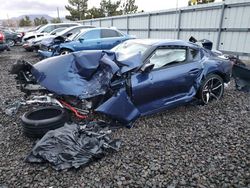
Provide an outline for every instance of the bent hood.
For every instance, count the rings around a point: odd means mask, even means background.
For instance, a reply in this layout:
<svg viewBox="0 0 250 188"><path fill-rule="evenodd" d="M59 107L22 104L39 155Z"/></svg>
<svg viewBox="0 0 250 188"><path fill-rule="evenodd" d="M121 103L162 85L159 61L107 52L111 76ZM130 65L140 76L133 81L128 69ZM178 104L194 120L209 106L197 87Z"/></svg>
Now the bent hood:
<svg viewBox="0 0 250 188"><path fill-rule="evenodd" d="M33 67L31 71L36 80L40 85L44 87L50 91L55 93L59 95L69 95L78 97L82 99L90 98L98 95L102 95L106 93L109 88L110 81L115 74L120 75L132 70L136 68L141 65L141 55L139 54L128 56L127 57L123 55L121 59L116 53L109 51L99 51L84 51L72 53L67 55L50 58L37 63Z"/></svg>

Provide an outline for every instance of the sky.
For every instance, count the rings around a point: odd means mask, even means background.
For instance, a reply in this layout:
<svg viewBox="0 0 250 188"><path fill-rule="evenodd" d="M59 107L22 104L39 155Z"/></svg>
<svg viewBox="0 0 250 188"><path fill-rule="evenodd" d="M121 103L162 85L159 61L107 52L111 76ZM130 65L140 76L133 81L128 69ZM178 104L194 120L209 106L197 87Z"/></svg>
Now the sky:
<svg viewBox="0 0 250 188"><path fill-rule="evenodd" d="M64 16L69 14L67 10L66 10L64 6L68 4L68 0L0 0L0 19L5 19L15 17L17 17L21 15L34 14L48 14L48 15L53 17L57 17L57 6L59 9L60 17L64 17ZM154 11L166 9L176 8L178 1L178 7L182 7L187 6L188 0L135 0L136 5L138 5L138 9L139 11L143 10L146 12L150 11ZM92 6L98 7L100 3L101 0L88 0L88 4L89 8L94 7Z"/></svg>

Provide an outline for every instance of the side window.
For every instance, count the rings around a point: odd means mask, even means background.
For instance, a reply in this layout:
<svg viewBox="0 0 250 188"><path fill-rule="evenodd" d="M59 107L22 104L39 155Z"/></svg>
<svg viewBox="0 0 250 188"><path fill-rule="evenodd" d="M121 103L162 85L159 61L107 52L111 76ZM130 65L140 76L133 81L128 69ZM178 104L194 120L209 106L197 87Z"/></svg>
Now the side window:
<svg viewBox="0 0 250 188"><path fill-rule="evenodd" d="M199 50L197 49L189 48L189 61L197 61L201 59L201 55Z"/></svg>
<svg viewBox="0 0 250 188"><path fill-rule="evenodd" d="M64 26L60 24L61 25L55 25L56 28L59 28L64 27Z"/></svg>
<svg viewBox="0 0 250 188"><path fill-rule="evenodd" d="M68 27L71 25L64 24L63 24L56 25L56 28L60 28L65 27L63 28Z"/></svg>
<svg viewBox="0 0 250 188"><path fill-rule="evenodd" d="M71 33L73 35L79 33L80 29L78 28L74 28L76 29L73 29L66 34Z"/></svg>
<svg viewBox="0 0 250 188"><path fill-rule="evenodd" d="M77 24L64 24L64 27L70 27L77 26Z"/></svg>
<svg viewBox="0 0 250 188"><path fill-rule="evenodd" d="M114 30L108 29L102 29L101 32L101 38L107 38L118 37L122 36L120 33Z"/></svg>
<svg viewBox="0 0 250 188"><path fill-rule="evenodd" d="M154 69L160 68L171 64L184 62L186 59L186 49L182 48L158 48L160 49L156 49L152 56L151 56L149 60L150 60L150 64L154 64Z"/></svg>
<svg viewBox="0 0 250 188"><path fill-rule="evenodd" d="M100 30L92 30L85 33L85 34L80 37L81 38L87 40L95 39L99 39L100 37Z"/></svg>
<svg viewBox="0 0 250 188"><path fill-rule="evenodd" d="M44 29L42 32L44 33L44 32L48 33L54 30L55 28L55 26L54 25L50 25L45 28Z"/></svg>

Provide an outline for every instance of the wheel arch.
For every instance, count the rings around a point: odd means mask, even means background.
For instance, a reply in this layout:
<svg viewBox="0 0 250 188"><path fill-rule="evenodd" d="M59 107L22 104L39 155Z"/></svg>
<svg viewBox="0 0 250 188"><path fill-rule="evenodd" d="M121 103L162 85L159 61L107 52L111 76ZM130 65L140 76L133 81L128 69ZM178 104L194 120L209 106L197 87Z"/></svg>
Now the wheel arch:
<svg viewBox="0 0 250 188"><path fill-rule="evenodd" d="M214 74L220 76L223 80L223 81L227 83L229 80L226 74L222 72L218 71L212 71L208 73L207 72L206 78L208 75ZM206 77L203 78L204 80L205 78Z"/></svg>
<svg viewBox="0 0 250 188"><path fill-rule="evenodd" d="M59 53L60 53L65 50L72 52L74 52L74 50L70 48L66 47L61 47Z"/></svg>

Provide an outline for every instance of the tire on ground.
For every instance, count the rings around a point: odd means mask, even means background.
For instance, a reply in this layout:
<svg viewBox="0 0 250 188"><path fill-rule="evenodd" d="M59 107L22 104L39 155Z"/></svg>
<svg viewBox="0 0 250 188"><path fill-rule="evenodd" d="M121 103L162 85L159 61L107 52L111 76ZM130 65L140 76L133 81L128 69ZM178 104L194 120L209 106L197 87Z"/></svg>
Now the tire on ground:
<svg viewBox="0 0 250 188"><path fill-rule="evenodd" d="M24 113L22 117L21 118L23 130L23 133L27 136L31 138L40 138L49 131L52 130L62 127L68 120L68 114L66 110L60 107L57 107L52 106L48 107L44 107L29 111L29 112Z"/></svg>

